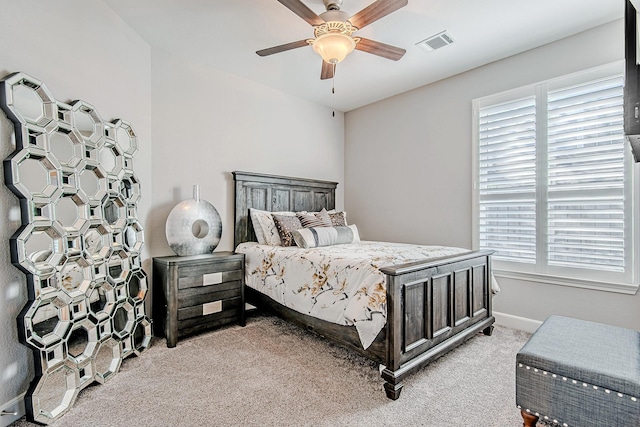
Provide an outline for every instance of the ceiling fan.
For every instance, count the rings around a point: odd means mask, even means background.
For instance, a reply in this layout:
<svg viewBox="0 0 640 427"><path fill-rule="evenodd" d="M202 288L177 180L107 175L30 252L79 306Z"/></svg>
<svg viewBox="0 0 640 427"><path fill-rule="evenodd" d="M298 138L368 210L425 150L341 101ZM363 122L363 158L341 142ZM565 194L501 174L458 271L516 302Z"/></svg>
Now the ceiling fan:
<svg viewBox="0 0 640 427"><path fill-rule="evenodd" d="M321 79L334 78L336 64L342 60L355 49L397 61L405 54L407 50L361 37L352 37L353 33L391 13L407 5L409 0L377 0L348 19L348 12L340 10L342 0L323 0L327 10L319 15L314 12L299 0L277 0L314 27L314 38L301 40L257 51L256 53L261 56L266 56L301 47L310 46L323 58L321 73Z"/></svg>

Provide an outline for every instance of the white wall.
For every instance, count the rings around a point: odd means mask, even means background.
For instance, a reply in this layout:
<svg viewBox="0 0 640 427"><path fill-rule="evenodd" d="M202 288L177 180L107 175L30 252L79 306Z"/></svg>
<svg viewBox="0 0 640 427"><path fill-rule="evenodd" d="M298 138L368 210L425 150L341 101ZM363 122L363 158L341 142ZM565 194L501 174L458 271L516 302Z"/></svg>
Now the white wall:
<svg viewBox="0 0 640 427"><path fill-rule="evenodd" d="M502 60L350 112L345 115L345 205L350 221L357 223L364 239L399 241L472 247L472 100L492 94L622 59L624 55L623 21L619 20L563 40ZM502 292L494 299L494 309L505 314L541 320L554 313L640 329L640 297L505 279L501 279Z"/></svg>
<svg viewBox="0 0 640 427"><path fill-rule="evenodd" d="M343 204L343 188L344 118L341 113L332 118L332 110L266 87L239 77L195 64L154 49L152 54L153 130L153 206L145 224L150 233L148 242L152 256L173 255L165 236L165 221L171 209L180 201L192 197L192 185L199 184L201 198L212 203L220 214L223 225L223 236L217 250L233 250L234 187L231 172L237 170L339 181L336 204L341 208Z"/></svg>

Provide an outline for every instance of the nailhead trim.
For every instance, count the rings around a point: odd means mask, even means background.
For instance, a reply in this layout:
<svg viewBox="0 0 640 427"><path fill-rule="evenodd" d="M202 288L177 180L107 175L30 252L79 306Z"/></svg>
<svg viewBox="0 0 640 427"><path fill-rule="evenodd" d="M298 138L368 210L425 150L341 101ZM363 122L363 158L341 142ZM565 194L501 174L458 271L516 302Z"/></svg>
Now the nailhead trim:
<svg viewBox="0 0 640 427"><path fill-rule="evenodd" d="M520 362L518 365L519 368L525 368L530 371L532 368L535 373L539 373L539 369L524 365ZM579 382L576 380L570 379L566 377L562 377L562 381L566 382L571 381L572 384L578 385ZM631 401L636 402L638 401L638 398L633 396L629 396ZM597 385L591 385L593 390L601 390ZM586 383L582 382L581 385L585 388L589 387L590 385ZM612 394L611 390L604 389L605 394ZM625 396L621 393L616 393L619 398L624 398ZM542 417L537 411L533 414L537 417ZM561 427L569 427L568 423L563 423ZM548 375L548 371L541 371L544 376ZM549 416L543 416L543 419L547 421L549 420ZM554 424L560 424L556 419L552 419ZM551 374L552 378L558 378L557 374ZM531 409L524 409L527 413L531 413ZM518 409L522 410L522 406L518 405L517 406Z"/></svg>

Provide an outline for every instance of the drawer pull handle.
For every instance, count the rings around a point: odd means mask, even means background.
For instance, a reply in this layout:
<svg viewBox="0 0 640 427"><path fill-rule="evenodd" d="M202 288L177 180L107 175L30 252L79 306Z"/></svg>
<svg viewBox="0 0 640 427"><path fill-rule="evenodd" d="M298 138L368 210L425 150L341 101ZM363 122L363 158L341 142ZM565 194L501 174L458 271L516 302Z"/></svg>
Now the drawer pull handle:
<svg viewBox="0 0 640 427"><path fill-rule="evenodd" d="M222 300L217 301L203 304L202 309L203 307L203 314L201 315L205 316L210 314L217 313L222 311Z"/></svg>
<svg viewBox="0 0 640 427"><path fill-rule="evenodd" d="M222 283L222 272L219 272L215 273L203 274L203 286L205 286L217 284Z"/></svg>

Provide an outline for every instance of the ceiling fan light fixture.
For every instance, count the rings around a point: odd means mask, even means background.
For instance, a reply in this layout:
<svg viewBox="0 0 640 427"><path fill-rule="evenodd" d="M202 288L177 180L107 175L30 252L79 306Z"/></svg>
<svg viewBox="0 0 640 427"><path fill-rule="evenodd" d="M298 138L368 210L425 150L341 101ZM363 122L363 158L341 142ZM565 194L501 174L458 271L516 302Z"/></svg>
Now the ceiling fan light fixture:
<svg viewBox="0 0 640 427"><path fill-rule="evenodd" d="M316 53L321 56L324 61L331 64L337 64L346 58L355 48L357 42L361 39L351 37L351 35L356 29L347 21L329 21L321 25L315 27L314 34L316 38L309 41Z"/></svg>
<svg viewBox="0 0 640 427"><path fill-rule="evenodd" d="M312 44L314 51L321 56L324 61L331 64L336 64L345 59L347 55L351 53L355 49L356 41L351 36L337 32L329 32L317 37Z"/></svg>

